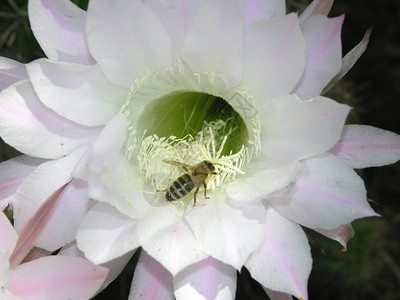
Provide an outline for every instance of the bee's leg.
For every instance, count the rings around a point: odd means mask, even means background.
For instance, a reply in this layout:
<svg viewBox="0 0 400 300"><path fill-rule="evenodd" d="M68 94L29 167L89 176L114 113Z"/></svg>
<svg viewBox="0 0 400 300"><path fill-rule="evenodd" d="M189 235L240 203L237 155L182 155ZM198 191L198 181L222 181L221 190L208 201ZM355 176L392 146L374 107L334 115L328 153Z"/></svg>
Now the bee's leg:
<svg viewBox="0 0 400 300"><path fill-rule="evenodd" d="M204 187L204 195L205 199L209 199L211 197L207 197L206 193L207 189L207 185L204 181L203 185Z"/></svg>
<svg viewBox="0 0 400 300"><path fill-rule="evenodd" d="M167 191L169 189L165 189L161 190L156 190L157 193L163 193Z"/></svg>
<svg viewBox="0 0 400 300"><path fill-rule="evenodd" d="M196 206L196 196L199 190L199 188L197 188L194 193L194 206Z"/></svg>

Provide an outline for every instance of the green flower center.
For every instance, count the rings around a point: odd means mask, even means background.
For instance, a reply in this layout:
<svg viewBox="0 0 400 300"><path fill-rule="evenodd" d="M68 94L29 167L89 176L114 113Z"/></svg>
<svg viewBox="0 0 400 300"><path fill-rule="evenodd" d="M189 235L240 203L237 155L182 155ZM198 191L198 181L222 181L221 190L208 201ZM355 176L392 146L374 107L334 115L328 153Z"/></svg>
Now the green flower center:
<svg viewBox="0 0 400 300"><path fill-rule="evenodd" d="M146 136L155 134L160 137L167 137L174 136L179 139L188 139L190 136L195 137L207 124L216 122L220 120L224 121L224 126L214 133L214 137L221 137L228 136L221 154L226 155L238 152L248 139L247 128L241 116L222 98L204 93L194 92L173 92L158 99L146 106L138 121L138 132L146 132Z"/></svg>

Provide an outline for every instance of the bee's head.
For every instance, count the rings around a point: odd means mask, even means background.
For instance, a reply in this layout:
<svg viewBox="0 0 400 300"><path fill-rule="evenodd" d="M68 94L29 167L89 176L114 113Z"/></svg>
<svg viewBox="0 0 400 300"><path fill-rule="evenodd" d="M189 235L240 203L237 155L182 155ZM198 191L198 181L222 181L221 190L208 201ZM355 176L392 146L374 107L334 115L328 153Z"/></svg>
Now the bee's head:
<svg viewBox="0 0 400 300"><path fill-rule="evenodd" d="M203 160L203 164L204 164L208 167L210 171L215 171L215 167L214 164L209 161L205 160L204 162Z"/></svg>

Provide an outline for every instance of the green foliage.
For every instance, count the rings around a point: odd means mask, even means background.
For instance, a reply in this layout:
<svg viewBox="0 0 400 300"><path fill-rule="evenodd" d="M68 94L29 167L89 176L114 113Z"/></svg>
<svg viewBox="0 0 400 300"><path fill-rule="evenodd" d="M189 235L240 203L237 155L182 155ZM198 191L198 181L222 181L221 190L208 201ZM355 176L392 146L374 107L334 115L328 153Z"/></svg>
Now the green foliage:
<svg viewBox="0 0 400 300"><path fill-rule="evenodd" d="M28 62L44 55L34 37L30 28L27 11L27 0L8 0L2 2L0 5L0 49L2 56L6 56L22 62Z"/></svg>
<svg viewBox="0 0 400 300"><path fill-rule="evenodd" d="M24 63L29 62L35 59L45 56L39 45L34 37L30 27L28 15L28 0L2 0L0 4L0 51L1 55L17 60ZM87 10L88 0L73 0L71 1L81 8Z"/></svg>
<svg viewBox="0 0 400 300"><path fill-rule="evenodd" d="M88 0L72 0L73 4L74 3L81 8L85 10L87 10L88 2Z"/></svg>

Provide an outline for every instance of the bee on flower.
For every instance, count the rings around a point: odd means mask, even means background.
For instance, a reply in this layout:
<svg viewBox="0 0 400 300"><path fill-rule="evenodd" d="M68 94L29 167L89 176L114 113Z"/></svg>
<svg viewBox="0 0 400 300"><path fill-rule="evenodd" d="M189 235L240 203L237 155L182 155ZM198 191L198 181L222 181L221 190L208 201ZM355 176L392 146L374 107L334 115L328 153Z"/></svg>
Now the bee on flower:
<svg viewBox="0 0 400 300"><path fill-rule="evenodd" d="M345 16L328 18L333 0L315 0L300 14L286 13L285 0L264 1L220 0L191 1L115 0L90 1L86 12L67 0L30 0L29 13L32 29L47 57L25 65L14 64L20 75L0 93L0 136L24 156L4 163L0 169L7 187L1 208L12 207L16 230L21 229L56 189L66 185L51 216L35 242L35 246L47 250L84 256L94 264L109 264L112 270L103 287L117 276L134 252L141 248L130 291L129 299L235 299L237 272L246 268L254 279L260 283L271 299L308 299L307 282L312 266L311 251L303 226L340 241L345 246L352 230L350 223L356 219L377 215L368 203L363 181L353 169L393 163L400 159L400 136L371 126L344 125L351 107L321 95L349 70L366 48L370 33L348 54L342 58L340 30Z"/></svg>

